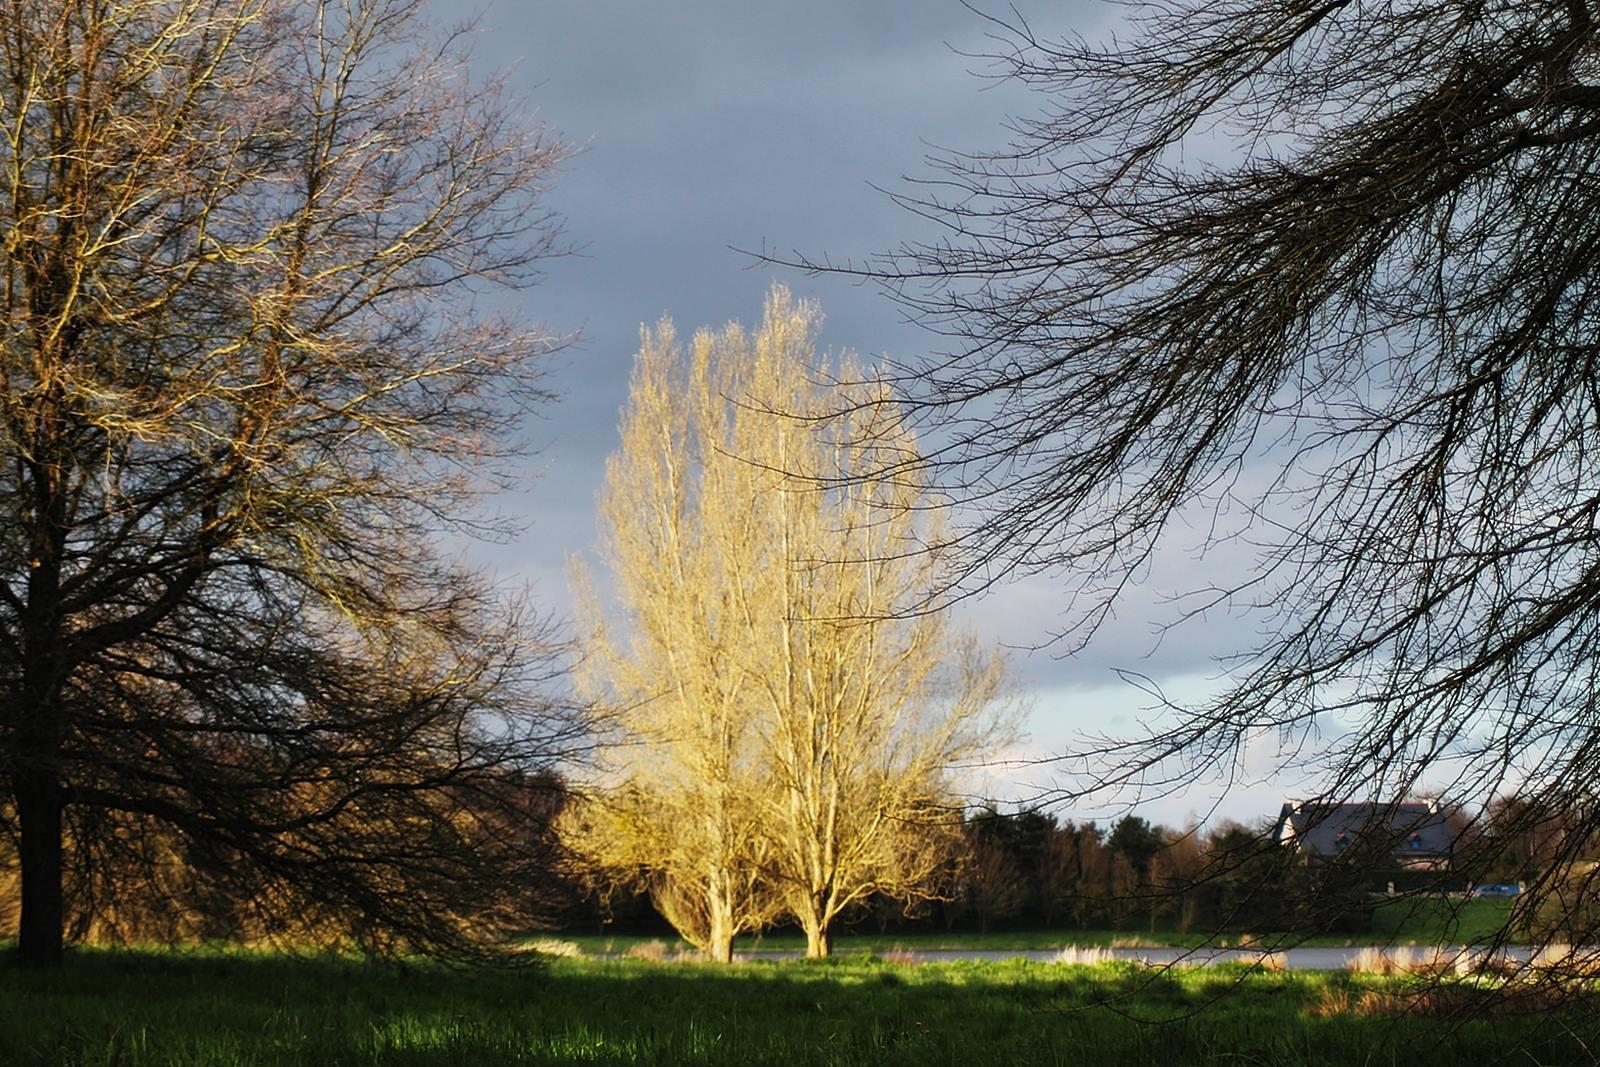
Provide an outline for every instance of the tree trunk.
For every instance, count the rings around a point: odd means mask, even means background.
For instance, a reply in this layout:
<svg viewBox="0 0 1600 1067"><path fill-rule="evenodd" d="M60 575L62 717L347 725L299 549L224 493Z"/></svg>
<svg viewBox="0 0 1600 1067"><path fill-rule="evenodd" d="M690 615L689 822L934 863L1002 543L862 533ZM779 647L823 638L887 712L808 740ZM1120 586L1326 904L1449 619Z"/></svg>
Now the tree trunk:
<svg viewBox="0 0 1600 1067"><path fill-rule="evenodd" d="M56 967L62 962L63 936L62 845L63 790L53 774L43 768L20 768L15 777L15 795L20 832L21 899L18 953L23 964L32 967Z"/></svg>
<svg viewBox="0 0 1600 1067"><path fill-rule="evenodd" d="M732 963L732 953L733 929L729 916L722 914L713 914L708 939L704 948L707 958L713 962L722 963Z"/></svg>
<svg viewBox="0 0 1600 1067"><path fill-rule="evenodd" d="M66 795L61 776L60 759L67 720L63 703L62 624L59 559L62 553L64 523L57 518L49 532L34 536L34 562L29 574L27 610L22 628L23 661L14 738L12 784L20 833L18 860L21 870L21 899L17 951L24 966L55 967L62 962L64 912L62 876L62 818ZM59 504L49 509L58 515Z"/></svg>
<svg viewBox="0 0 1600 1067"><path fill-rule="evenodd" d="M732 945L735 929L733 895L728 887L732 881L725 870L712 872L709 881L706 905L708 926L707 935L704 951L708 959L713 962L726 964L732 962Z"/></svg>
<svg viewBox="0 0 1600 1067"><path fill-rule="evenodd" d="M807 941L806 957L814 959L827 958L831 956L832 943L830 930L819 915L801 917L802 926L805 932Z"/></svg>
<svg viewBox="0 0 1600 1067"><path fill-rule="evenodd" d="M20 725L17 730L12 782L19 830L18 856L21 875L21 895L18 936L18 955L24 966L53 968L62 962L64 916L63 895L63 815L66 793L58 771L65 716L59 699L41 698L27 699L27 695L49 691L49 663L35 663L35 678L25 679Z"/></svg>

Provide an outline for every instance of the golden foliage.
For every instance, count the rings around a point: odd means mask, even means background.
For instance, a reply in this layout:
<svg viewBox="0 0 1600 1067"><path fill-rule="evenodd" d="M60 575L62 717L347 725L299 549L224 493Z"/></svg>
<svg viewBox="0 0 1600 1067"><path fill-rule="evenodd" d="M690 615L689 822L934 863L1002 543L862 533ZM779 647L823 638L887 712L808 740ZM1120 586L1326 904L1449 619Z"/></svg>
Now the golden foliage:
<svg viewBox="0 0 1600 1067"><path fill-rule="evenodd" d="M609 618L593 593L586 594L590 687L614 711L618 738L606 788L582 838L599 859L644 872L655 899L688 939L725 959L731 935L787 913L806 930L811 954L827 954L829 928L842 911L876 893L903 897L928 893L952 838L949 779L954 767L982 758L1002 738L1000 662L952 628L934 600L944 530L932 493L904 472L918 457L915 436L883 385L846 358L831 367L815 355L820 312L775 287L754 335L735 325L697 333L685 350L668 320L643 334L618 451L609 461L600 507L601 540L616 609Z"/></svg>

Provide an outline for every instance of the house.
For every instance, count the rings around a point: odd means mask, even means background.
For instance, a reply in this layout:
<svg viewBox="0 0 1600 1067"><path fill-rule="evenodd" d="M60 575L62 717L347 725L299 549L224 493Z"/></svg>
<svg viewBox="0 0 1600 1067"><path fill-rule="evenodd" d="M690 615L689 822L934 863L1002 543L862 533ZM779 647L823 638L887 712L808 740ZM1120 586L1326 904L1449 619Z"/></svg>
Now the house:
<svg viewBox="0 0 1600 1067"><path fill-rule="evenodd" d="M1290 800L1283 805L1273 835L1278 842L1297 849L1305 863L1329 860L1353 848L1388 851L1397 867L1419 870L1442 870L1448 868L1455 850L1456 835L1435 800L1394 803L1334 803Z"/></svg>

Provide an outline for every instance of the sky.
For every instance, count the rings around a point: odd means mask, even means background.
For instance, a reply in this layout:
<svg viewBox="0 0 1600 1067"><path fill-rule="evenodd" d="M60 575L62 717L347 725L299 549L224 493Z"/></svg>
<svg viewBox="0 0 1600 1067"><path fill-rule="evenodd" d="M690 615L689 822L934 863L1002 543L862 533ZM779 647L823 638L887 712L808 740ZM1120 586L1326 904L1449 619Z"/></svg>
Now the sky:
<svg viewBox="0 0 1600 1067"><path fill-rule="evenodd" d="M595 539L594 509L605 457L612 451L640 326L670 314L682 333L735 320L755 324L766 288L778 280L825 310L824 346L875 358L916 356L937 344L873 288L766 267L738 249L857 260L926 234L926 224L892 203L884 191L931 172L927 157L934 147L981 151L1005 145L1007 116L1036 113L1041 102L993 75L989 22L956 0L676 0L490 0L472 38L475 69L508 72L508 86L578 153L559 173L546 202L563 214L576 254L550 262L544 282L517 297L521 312L577 339L555 358L548 382L561 396L527 427L536 454L526 489L499 500L499 509L526 527L512 545L480 547L478 555L510 579L532 582L539 603L557 616L569 615L568 560L589 551ZM1146 676L1173 700L1197 699L1218 686L1216 660L1255 642L1250 620L1215 616L1163 633L1173 597L1241 561L1213 553L1202 558L1180 529L1087 649L1071 657L1035 647L1062 624L1064 581L1046 575L1014 583L964 606L961 621L986 639L1008 646L1027 706L1026 739L1005 763L978 774L973 789L1011 802L1075 783L1058 766L1029 762L1069 751L1087 735L1134 732L1149 715L1150 696L1119 678L1118 669ZM1139 813L1172 824L1212 813L1247 820L1273 814L1295 780L1272 776L1276 748L1264 738L1245 755L1242 780L1220 800L1214 784L1139 804ZM1121 8L1091 0L1021 1L1018 8L1038 34L1101 37L1117 27ZM1066 813L1105 818L1123 809L1111 800L1074 803Z"/></svg>

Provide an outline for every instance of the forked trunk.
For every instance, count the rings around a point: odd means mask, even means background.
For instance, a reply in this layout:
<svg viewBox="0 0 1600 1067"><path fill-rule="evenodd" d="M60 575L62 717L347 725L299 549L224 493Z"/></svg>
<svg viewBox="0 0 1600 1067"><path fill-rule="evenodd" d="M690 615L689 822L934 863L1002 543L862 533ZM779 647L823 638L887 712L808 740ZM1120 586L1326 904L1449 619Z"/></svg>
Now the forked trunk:
<svg viewBox="0 0 1600 1067"><path fill-rule="evenodd" d="M830 957L832 945L831 930L818 916L802 918L802 926L805 932L807 941L806 957L816 959Z"/></svg>

